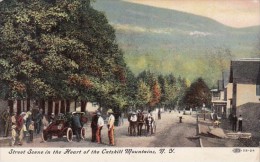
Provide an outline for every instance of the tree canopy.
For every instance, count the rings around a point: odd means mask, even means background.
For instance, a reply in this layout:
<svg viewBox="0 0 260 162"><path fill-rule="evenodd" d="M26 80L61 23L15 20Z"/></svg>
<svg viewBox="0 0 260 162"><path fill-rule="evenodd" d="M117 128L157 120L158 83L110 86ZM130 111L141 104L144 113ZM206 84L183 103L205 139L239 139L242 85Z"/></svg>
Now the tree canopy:
<svg viewBox="0 0 260 162"><path fill-rule="evenodd" d="M3 88L1 96L5 98L53 98L57 99L66 98L72 98L90 100L96 100L96 95L104 99L106 95L119 93L125 83L126 73L126 65L123 58L123 54L117 44L114 29L108 22L104 14L92 8L89 0L14 0L6 1L0 2L0 68L1 70L0 83Z"/></svg>

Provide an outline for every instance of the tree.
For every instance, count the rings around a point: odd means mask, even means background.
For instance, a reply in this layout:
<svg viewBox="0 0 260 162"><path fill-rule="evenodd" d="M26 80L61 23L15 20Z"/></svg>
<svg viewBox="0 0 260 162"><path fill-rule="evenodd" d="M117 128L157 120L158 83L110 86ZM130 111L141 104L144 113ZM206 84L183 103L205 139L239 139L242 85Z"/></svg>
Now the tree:
<svg viewBox="0 0 260 162"><path fill-rule="evenodd" d="M111 94L118 97L112 97L117 101L126 94L122 92L126 83L126 65L123 58L123 52L118 48L114 29L108 22L104 14L92 8L90 4L90 0L75 0L71 1L55 0L9 0L0 3L0 67L1 71L0 78L0 84L3 89L1 96L7 98L20 98L49 99L69 99L93 101L99 100L105 103Z"/></svg>
<svg viewBox="0 0 260 162"><path fill-rule="evenodd" d="M144 81L140 80L138 82L137 94L136 95L137 105L143 107L149 106L148 105L151 99L152 95L150 89L150 88Z"/></svg>
<svg viewBox="0 0 260 162"><path fill-rule="evenodd" d="M189 88L187 90L184 96L183 101L184 102L186 106L191 107L202 107L203 103L207 105L209 105L211 100L211 95L210 91L208 87L202 78L198 78L195 82L193 82Z"/></svg>
<svg viewBox="0 0 260 162"><path fill-rule="evenodd" d="M153 107L154 106L158 103L160 102L161 94L161 90L159 84L157 80L155 80L152 86L151 91L152 94L151 99L149 102L149 106Z"/></svg>

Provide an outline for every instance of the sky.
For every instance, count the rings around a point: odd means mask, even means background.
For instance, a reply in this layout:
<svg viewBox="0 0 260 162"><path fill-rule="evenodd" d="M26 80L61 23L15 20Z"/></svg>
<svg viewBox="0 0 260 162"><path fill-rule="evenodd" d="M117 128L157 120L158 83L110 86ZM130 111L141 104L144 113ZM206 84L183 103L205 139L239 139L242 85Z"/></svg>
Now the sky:
<svg viewBox="0 0 260 162"><path fill-rule="evenodd" d="M215 20L223 24L231 27L240 28L260 25L260 5L259 0L123 0L128 2L146 5L156 7L171 9L194 14L207 17Z"/></svg>
<svg viewBox="0 0 260 162"><path fill-rule="evenodd" d="M125 1L135 3L157 7L171 9L203 16L211 18L223 24L231 27L240 28L260 25L260 0L123 0Z"/></svg>

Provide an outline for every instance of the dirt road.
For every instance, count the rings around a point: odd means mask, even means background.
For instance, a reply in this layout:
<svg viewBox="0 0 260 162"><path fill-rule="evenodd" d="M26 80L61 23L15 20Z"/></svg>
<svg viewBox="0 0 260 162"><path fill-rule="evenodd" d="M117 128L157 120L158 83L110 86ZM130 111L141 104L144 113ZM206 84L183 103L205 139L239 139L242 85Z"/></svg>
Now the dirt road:
<svg viewBox="0 0 260 162"><path fill-rule="evenodd" d="M194 136L196 133L196 123L195 116L188 115L184 115L183 123L179 123L179 118L178 120L177 112L166 112L161 115L162 116L161 120L156 119L156 123L157 127L155 135L148 136L144 135L140 136L128 136L128 123L125 119L124 126L115 127L115 139L116 147L199 147L199 140L190 140L186 137ZM75 139L73 142L67 142L65 138L60 139L55 137L47 142L41 142L40 134L36 136L33 143L26 143L25 141L22 147L109 147L108 142L107 128L105 126L102 131L102 144L98 144L91 142L91 130L89 125L86 125L87 131L87 136L86 140L77 143ZM1 143L1 147L9 146L8 144ZM13 146L16 147L21 147L19 146Z"/></svg>

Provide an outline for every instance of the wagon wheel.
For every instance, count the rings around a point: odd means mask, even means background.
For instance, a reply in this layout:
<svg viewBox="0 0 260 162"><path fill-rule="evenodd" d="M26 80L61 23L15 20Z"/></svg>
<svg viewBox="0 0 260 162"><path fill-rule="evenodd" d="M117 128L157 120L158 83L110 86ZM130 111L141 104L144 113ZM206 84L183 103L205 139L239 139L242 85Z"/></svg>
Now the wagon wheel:
<svg viewBox="0 0 260 162"><path fill-rule="evenodd" d="M81 129L81 137L83 140L86 139L86 130L83 126Z"/></svg>
<svg viewBox="0 0 260 162"><path fill-rule="evenodd" d="M73 132L71 128L68 128L66 133L66 137L68 142L71 142L73 137Z"/></svg>
<svg viewBox="0 0 260 162"><path fill-rule="evenodd" d="M48 140L49 136L46 132L43 132L42 135L42 141L45 142Z"/></svg>

